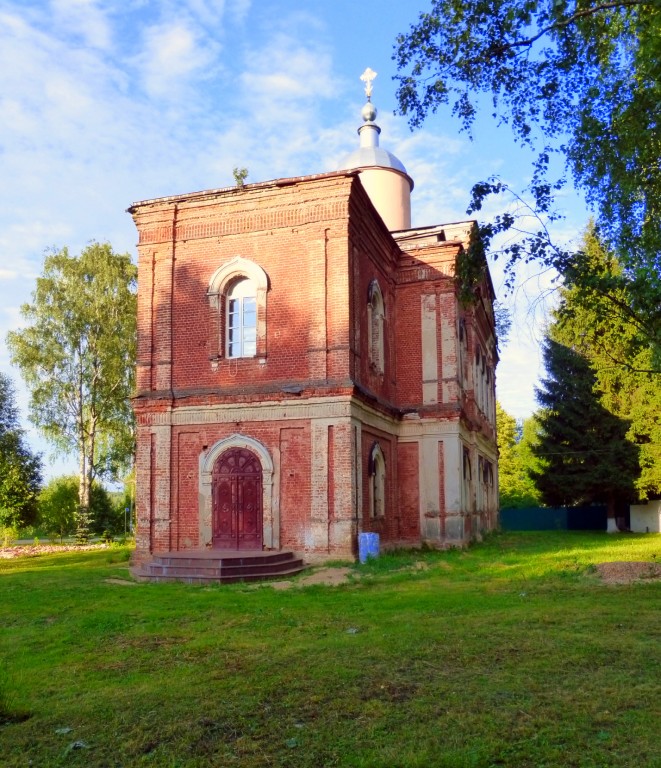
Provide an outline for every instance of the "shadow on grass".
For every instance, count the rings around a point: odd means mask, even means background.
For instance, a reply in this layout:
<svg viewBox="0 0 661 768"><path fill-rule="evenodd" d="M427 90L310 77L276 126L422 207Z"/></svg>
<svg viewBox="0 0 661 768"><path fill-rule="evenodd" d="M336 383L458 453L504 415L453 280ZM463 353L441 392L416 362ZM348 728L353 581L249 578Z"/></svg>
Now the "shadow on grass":
<svg viewBox="0 0 661 768"><path fill-rule="evenodd" d="M485 582L496 579L500 582L560 578L565 579L569 575L578 576L595 572L595 566L602 562L625 561L661 561L661 534L611 534L596 532L550 532L499 532L489 535L484 541L467 548L443 550L425 549L384 552L377 558L368 558L366 563L353 565L356 574L369 577L424 578L445 576L449 581L470 579Z"/></svg>

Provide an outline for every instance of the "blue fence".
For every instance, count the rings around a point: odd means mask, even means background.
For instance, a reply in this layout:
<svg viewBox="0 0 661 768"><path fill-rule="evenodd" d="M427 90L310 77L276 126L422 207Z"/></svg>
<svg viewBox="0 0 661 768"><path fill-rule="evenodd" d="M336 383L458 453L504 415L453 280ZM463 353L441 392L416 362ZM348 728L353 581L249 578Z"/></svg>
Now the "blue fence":
<svg viewBox="0 0 661 768"><path fill-rule="evenodd" d="M500 509L500 523L503 530L510 531L559 530L592 530L605 531L607 526L607 510L605 504L592 506L552 508L548 507L506 508Z"/></svg>

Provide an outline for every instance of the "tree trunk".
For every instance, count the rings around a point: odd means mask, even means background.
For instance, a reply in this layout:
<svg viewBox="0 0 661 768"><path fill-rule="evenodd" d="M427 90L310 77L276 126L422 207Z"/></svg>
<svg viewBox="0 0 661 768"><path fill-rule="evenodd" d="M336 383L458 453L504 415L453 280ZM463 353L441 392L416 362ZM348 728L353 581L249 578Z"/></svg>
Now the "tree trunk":
<svg viewBox="0 0 661 768"><path fill-rule="evenodd" d="M90 533L90 513L89 509L90 493L90 485L84 445L84 441L82 439L79 451L79 504L76 516L76 530L75 539L77 544L84 544L88 542Z"/></svg>
<svg viewBox="0 0 661 768"><path fill-rule="evenodd" d="M607 504L607 533L615 533L619 532L616 519L616 506L614 494L610 493L608 497Z"/></svg>

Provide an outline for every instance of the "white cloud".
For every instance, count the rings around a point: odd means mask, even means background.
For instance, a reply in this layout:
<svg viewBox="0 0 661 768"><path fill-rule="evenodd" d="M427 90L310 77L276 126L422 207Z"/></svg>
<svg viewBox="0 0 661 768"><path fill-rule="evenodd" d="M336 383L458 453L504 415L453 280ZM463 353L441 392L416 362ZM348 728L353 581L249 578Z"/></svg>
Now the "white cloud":
<svg viewBox="0 0 661 768"><path fill-rule="evenodd" d="M291 101L300 101L303 109L309 109L319 98L330 98L338 91L330 52L321 46L311 43L307 44L282 32L276 32L263 47L253 48L247 57L247 69L241 76L244 94L257 115L266 110L270 120L281 122L298 118L299 114L291 112ZM275 105L280 107L276 114L272 109Z"/></svg>
<svg viewBox="0 0 661 768"><path fill-rule="evenodd" d="M194 77L204 73L205 69L209 68L217 54L218 46L210 41L203 39L189 22L181 20L151 26L144 31L143 51L138 57L138 67L148 94L161 99L179 99L182 95L181 91Z"/></svg>
<svg viewBox="0 0 661 768"><path fill-rule="evenodd" d="M200 21L206 24L213 24L220 18L222 18L225 10L225 0L187 0L186 4L191 12L200 19Z"/></svg>
<svg viewBox="0 0 661 768"><path fill-rule="evenodd" d="M55 23L64 28L72 35L81 38L86 45L105 50L110 48L112 43L110 23L104 12L99 6L97 0L53 0L52 5Z"/></svg>
<svg viewBox="0 0 661 768"><path fill-rule="evenodd" d="M298 39L284 33L277 27L257 37L243 52L242 68L237 74L238 87L231 90L230 105L218 104L219 124L208 127L209 144L200 148L200 163L213 170L217 178L224 178L226 183L231 183L231 169L240 164L250 169L249 182L330 170L335 166L326 162L329 155L328 139L333 133L324 122L322 115L324 103L336 95L339 87L330 52L326 50L323 42L309 36ZM349 153L346 144L339 154Z"/></svg>
<svg viewBox="0 0 661 768"><path fill-rule="evenodd" d="M45 152L52 158L55 153L66 151L77 155L112 123L108 119L117 86L117 72L93 51L73 48L55 34L46 34L15 16L10 18L6 28L7 33L0 48L0 67L4 74L1 105L3 120L0 136L7 153L4 162L22 153Z"/></svg>

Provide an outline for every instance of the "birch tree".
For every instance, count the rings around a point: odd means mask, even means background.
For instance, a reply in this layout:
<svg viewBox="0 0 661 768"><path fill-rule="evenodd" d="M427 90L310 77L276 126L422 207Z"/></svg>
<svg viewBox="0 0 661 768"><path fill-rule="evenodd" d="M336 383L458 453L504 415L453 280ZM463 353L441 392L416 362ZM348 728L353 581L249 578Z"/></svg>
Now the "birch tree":
<svg viewBox="0 0 661 768"><path fill-rule="evenodd" d="M136 337L136 293L137 271L128 254L115 254L110 245L93 242L78 255L70 255L67 247L46 256L42 275L38 278L31 302L22 306L21 313L26 323L24 328L9 333L7 339L12 361L20 370L30 392L29 418L61 454L77 453L79 466L79 506L76 517L77 537L81 540L88 538L90 522L89 509L91 483L96 478L115 478L130 462L133 451L133 417L129 399L134 385Z"/></svg>

